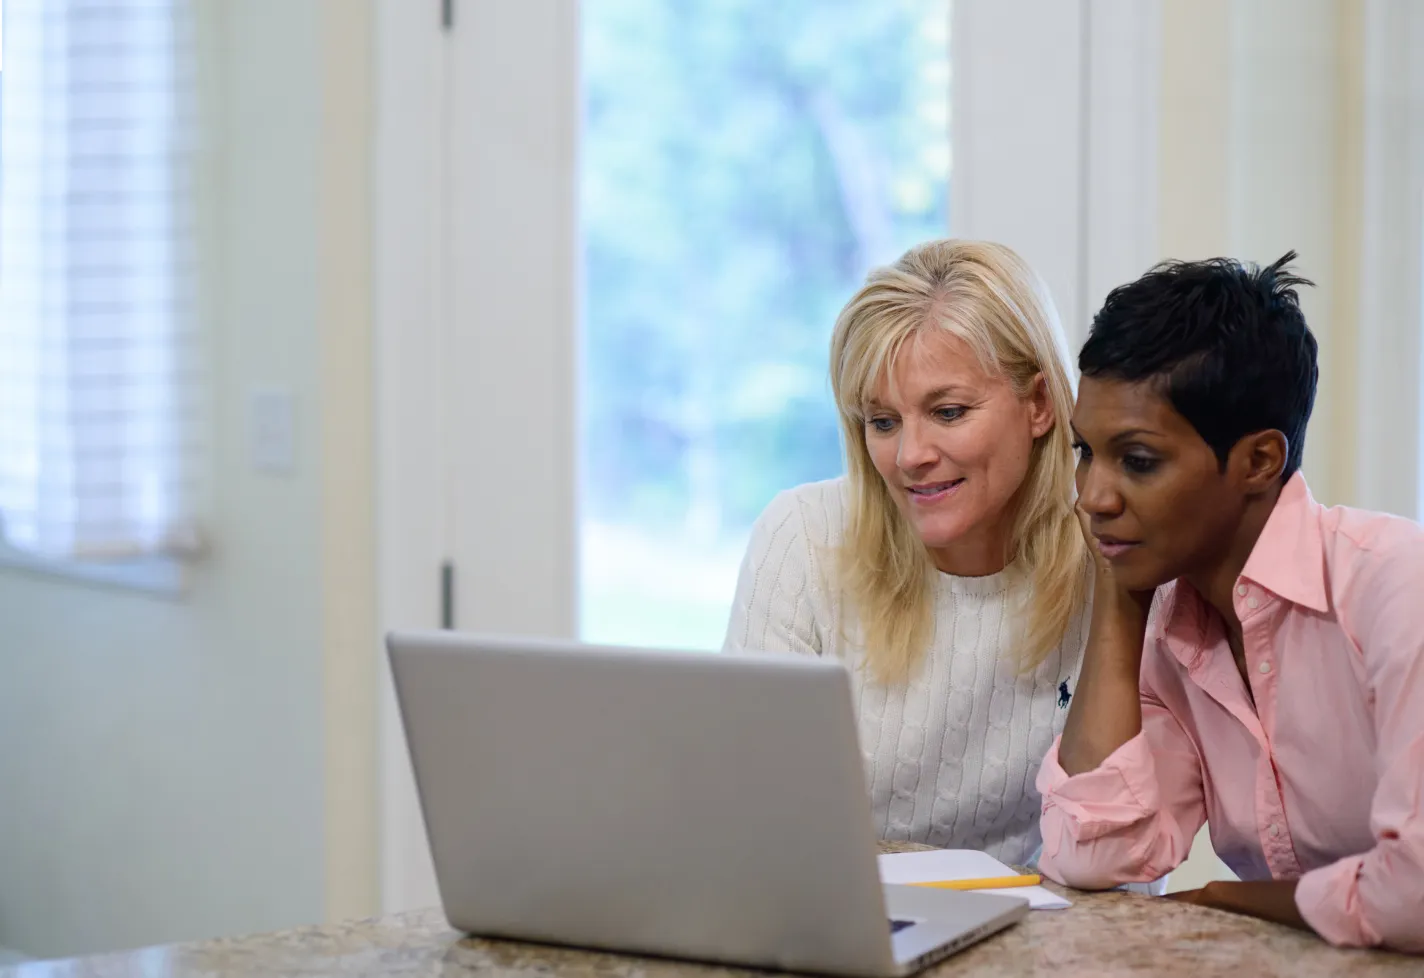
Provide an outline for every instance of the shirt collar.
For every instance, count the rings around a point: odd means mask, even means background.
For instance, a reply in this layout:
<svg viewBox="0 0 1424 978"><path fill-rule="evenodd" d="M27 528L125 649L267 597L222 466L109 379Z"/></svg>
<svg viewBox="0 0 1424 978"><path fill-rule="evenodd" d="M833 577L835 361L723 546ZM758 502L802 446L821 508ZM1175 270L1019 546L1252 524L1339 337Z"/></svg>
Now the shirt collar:
<svg viewBox="0 0 1424 978"><path fill-rule="evenodd" d="M1243 569L1241 576L1289 602L1320 612L1328 611L1324 576L1324 548L1320 517L1323 507L1314 500L1301 473L1297 471L1286 483Z"/></svg>
<svg viewBox="0 0 1424 978"><path fill-rule="evenodd" d="M1312 497L1302 474L1297 472L1287 481L1243 569L1241 579L1248 580L1290 602L1320 612L1328 611L1324 578L1324 550L1320 516L1321 506ZM1208 623L1203 599L1184 581L1176 580L1158 589L1151 615L1156 624L1155 636L1160 639L1172 638L1172 646L1187 665L1202 648Z"/></svg>
<svg viewBox="0 0 1424 978"><path fill-rule="evenodd" d="M1189 668L1203 649L1207 622L1203 601L1191 586L1179 578L1158 588L1149 617L1149 623L1155 623L1155 628L1150 625L1154 639L1164 641L1178 659Z"/></svg>

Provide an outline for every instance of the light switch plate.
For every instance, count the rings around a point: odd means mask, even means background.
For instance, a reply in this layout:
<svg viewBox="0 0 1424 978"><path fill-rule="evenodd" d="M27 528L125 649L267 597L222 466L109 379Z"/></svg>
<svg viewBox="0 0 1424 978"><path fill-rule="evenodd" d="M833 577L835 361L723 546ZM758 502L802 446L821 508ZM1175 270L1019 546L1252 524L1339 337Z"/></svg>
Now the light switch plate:
<svg viewBox="0 0 1424 978"><path fill-rule="evenodd" d="M276 475L288 475L294 473L296 465L295 398L290 391L266 390L253 392L250 396L249 409L249 440L251 464L254 470L260 473Z"/></svg>

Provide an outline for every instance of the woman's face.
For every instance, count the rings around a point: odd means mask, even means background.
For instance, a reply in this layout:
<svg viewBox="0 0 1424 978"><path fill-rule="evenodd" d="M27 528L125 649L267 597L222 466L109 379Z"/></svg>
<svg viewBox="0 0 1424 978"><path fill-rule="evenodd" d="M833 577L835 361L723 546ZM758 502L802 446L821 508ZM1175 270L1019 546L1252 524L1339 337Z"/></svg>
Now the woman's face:
<svg viewBox="0 0 1424 978"><path fill-rule="evenodd" d="M1014 500L1027 474L1034 441L1053 428L1053 411L1042 376L1037 377L1028 396L1018 397L1004 376L988 373L965 342L940 329L925 329L904 344L892 370L880 380L865 408L864 438L871 459L895 501L917 531L940 570L962 576L981 576L1002 570L1009 556Z"/></svg>
<svg viewBox="0 0 1424 978"><path fill-rule="evenodd" d="M1149 590L1181 576L1194 574L1218 562L1240 523L1244 496L1223 470L1216 454L1190 423L1151 384L1082 378L1072 423L1079 456L1076 478L1080 509L1085 512L1100 552L1107 558L1120 585L1132 590Z"/></svg>

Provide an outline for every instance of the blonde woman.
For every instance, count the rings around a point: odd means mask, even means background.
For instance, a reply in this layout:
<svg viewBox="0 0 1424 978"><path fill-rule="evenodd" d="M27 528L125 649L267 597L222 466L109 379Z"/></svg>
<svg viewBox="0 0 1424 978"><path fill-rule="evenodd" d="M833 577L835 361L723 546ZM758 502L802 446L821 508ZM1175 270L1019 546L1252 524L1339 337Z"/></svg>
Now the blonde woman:
<svg viewBox="0 0 1424 978"><path fill-rule="evenodd" d="M725 649L836 656L851 667L863 751L878 831L883 838L985 850L1011 864L1029 862L1039 846L1039 797L1033 784L1040 763L1063 725L1086 637L1090 563L1073 508L1074 459L1068 423L1073 400L1058 317L1041 279L1011 249L984 241L944 240L921 244L889 267L876 270L840 314L831 342L830 370L848 464L844 478L797 487L778 496L756 523L741 571Z"/></svg>

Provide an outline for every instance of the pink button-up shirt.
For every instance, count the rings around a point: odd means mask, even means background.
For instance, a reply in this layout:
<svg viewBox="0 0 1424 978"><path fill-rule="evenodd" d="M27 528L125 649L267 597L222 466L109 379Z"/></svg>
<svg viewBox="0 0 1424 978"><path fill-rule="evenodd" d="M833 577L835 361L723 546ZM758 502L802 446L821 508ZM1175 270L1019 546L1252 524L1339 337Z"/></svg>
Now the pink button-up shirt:
<svg viewBox="0 0 1424 978"><path fill-rule="evenodd" d="M1036 781L1042 797L1043 872L1062 883L1089 889L1152 880L1180 865L1205 819L1217 854L1243 879L1299 880L1295 902L1306 921L1330 943L1424 951L1424 527L1398 517L1317 504L1298 473L1288 481L1235 587L1234 606L1241 623L1253 705L1232 657L1221 620L1193 588L1178 581L1159 589L1149 623L1140 681L1143 730L1092 770L1069 777L1059 764L1056 741Z"/></svg>

